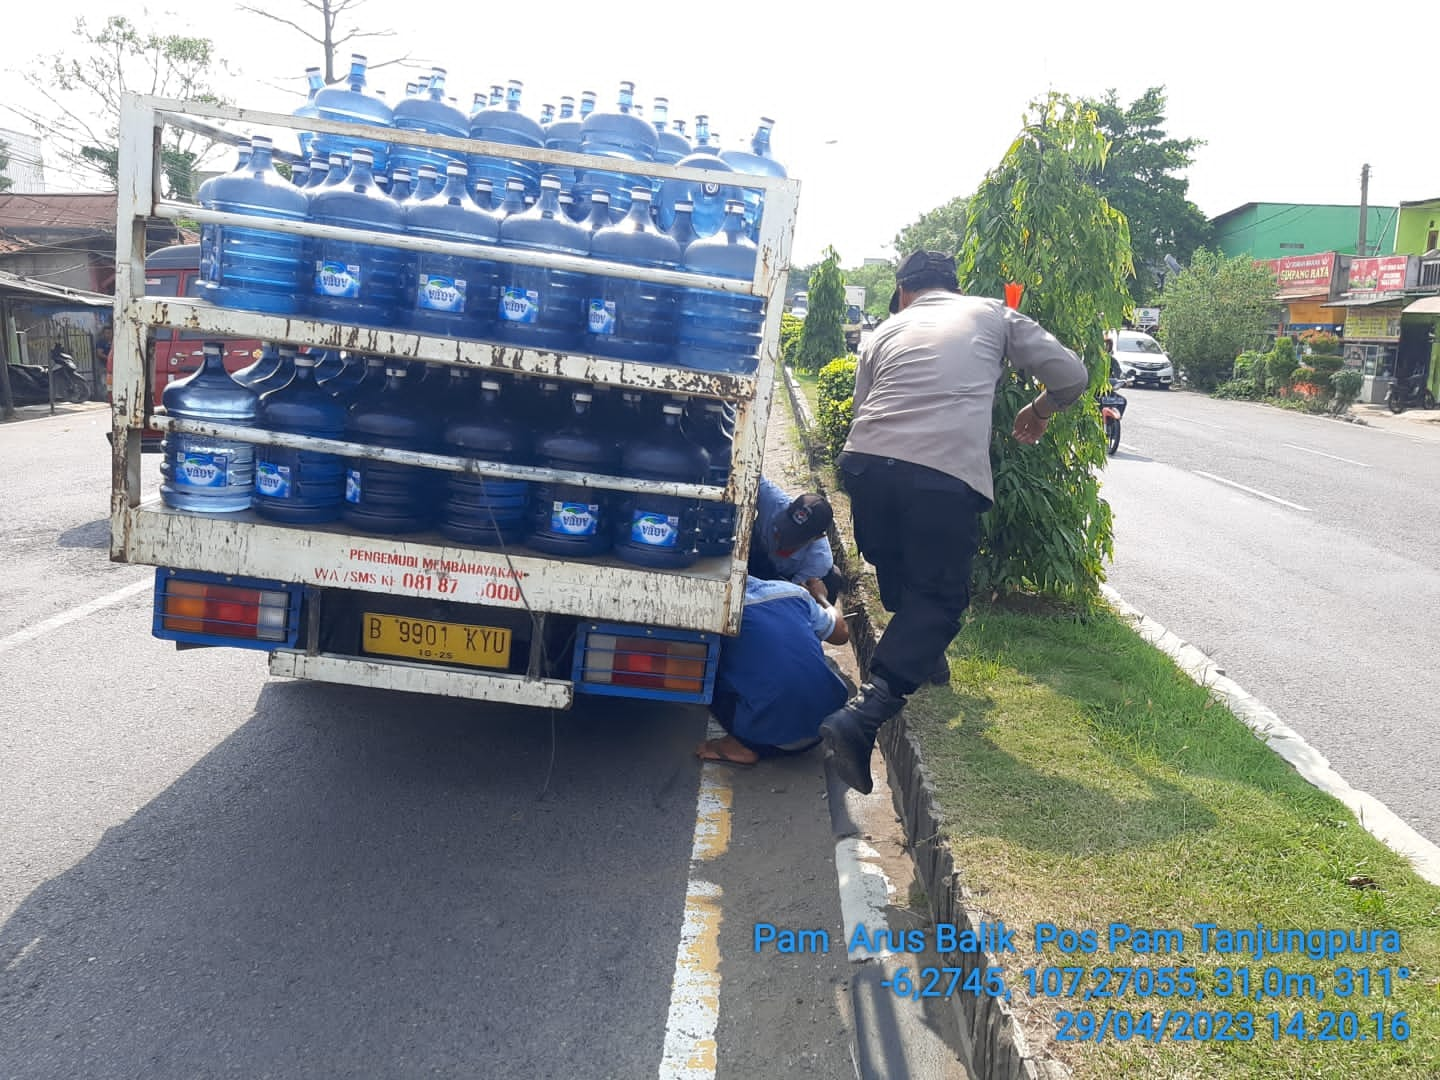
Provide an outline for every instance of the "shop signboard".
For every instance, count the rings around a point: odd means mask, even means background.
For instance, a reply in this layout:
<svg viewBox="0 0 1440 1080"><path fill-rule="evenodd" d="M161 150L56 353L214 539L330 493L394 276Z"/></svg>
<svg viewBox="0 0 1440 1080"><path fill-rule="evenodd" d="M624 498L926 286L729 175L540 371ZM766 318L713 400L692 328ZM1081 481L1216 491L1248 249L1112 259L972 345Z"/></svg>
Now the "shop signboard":
<svg viewBox="0 0 1440 1080"><path fill-rule="evenodd" d="M1407 286L1408 256L1395 256L1356 258L1350 262L1348 290L1350 294L1403 292Z"/></svg>
<svg viewBox="0 0 1440 1080"><path fill-rule="evenodd" d="M1264 261L1276 275L1279 298L1328 294L1331 288L1335 263L1335 252L1327 252L1313 255L1293 256Z"/></svg>
<svg viewBox="0 0 1440 1080"><path fill-rule="evenodd" d="M1347 312L1344 330L1345 341L1366 340L1376 341L1383 340L1398 340L1400 336L1400 310L1396 308L1352 308Z"/></svg>

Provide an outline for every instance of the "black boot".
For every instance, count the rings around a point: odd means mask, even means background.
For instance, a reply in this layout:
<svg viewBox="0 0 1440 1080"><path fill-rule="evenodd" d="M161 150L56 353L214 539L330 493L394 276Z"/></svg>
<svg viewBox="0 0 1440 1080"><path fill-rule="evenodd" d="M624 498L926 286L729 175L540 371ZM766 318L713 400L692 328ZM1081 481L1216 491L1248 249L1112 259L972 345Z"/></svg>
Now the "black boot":
<svg viewBox="0 0 1440 1080"><path fill-rule="evenodd" d="M869 794L873 786L870 771L870 760L876 737L883 724L903 708L904 698L893 693L882 677L872 676L871 682L864 685L854 699L825 718L819 726L825 759L831 762L837 775L850 787L863 794Z"/></svg>

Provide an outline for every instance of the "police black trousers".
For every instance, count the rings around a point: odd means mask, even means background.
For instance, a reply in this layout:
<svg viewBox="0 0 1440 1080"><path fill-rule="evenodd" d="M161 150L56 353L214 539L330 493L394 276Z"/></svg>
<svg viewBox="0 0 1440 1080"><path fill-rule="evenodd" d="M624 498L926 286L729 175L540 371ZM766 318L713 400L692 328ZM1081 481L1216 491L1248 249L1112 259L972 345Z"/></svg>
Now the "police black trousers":
<svg viewBox="0 0 1440 1080"><path fill-rule="evenodd" d="M850 498L856 542L864 558L875 568L882 604L893 616L878 644L870 666L899 694L909 694L930 677L959 628L970 599L971 566L978 546L979 516L990 503L961 480L922 466L894 459L847 452L838 460L844 485Z"/></svg>

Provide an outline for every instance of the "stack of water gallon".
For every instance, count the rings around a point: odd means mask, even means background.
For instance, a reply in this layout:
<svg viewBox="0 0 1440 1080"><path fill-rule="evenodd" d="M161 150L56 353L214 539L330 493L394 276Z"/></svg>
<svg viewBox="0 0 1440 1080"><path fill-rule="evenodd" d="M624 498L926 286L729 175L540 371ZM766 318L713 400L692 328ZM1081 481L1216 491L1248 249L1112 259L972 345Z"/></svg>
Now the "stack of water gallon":
<svg viewBox="0 0 1440 1080"><path fill-rule="evenodd" d="M321 133L299 139L310 165L294 167L289 183L275 170L270 140L251 139L234 171L206 183L198 195L205 209L457 242L472 251L441 256L352 240L314 239L234 225L203 227L201 261L207 299L219 306L709 371L750 374L757 368L765 304L757 297L486 258L497 246L746 280L753 278L764 198L739 175L785 176L769 153L770 120L762 118L748 152L719 150L703 115L696 118L693 145L658 97L647 119L633 103L633 84L622 83L614 111L598 110L592 91L532 119L520 111L521 83L479 94L468 118L447 96L440 68L392 109L366 88L365 61L356 56L347 85L326 87L312 69L310 99L296 114L396 129L390 142ZM402 449L651 480L725 484L730 466L734 411L729 404L516 377L485 371L279 347L231 380L214 349L196 376L167 388L164 405L171 414ZM343 519L362 532L413 533L433 530L468 544L516 543L565 556L606 553L643 565L677 567L731 551L734 506L553 484L535 484L181 435L170 439L162 495L175 508L213 512L252 508L263 517L297 524ZM541 168L534 162L406 145L404 130L601 156L614 162L605 169ZM734 175L711 183L651 180L625 171L625 162L663 162Z"/></svg>

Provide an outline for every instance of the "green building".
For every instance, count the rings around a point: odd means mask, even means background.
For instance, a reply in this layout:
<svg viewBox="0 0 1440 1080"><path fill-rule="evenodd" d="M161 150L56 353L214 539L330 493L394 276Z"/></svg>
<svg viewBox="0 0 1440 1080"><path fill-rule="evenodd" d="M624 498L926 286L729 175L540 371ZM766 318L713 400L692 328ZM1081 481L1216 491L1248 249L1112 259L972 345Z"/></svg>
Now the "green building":
<svg viewBox="0 0 1440 1080"><path fill-rule="evenodd" d="M1440 198L1401 202L1394 249L1395 253L1421 256L1440 247ZM1440 284L1425 282L1424 284Z"/></svg>
<svg viewBox="0 0 1440 1080"><path fill-rule="evenodd" d="M1260 260L1334 251L1343 254L1357 254L1360 206L1272 203L1248 203L1211 219L1216 244L1228 258L1246 254ZM1399 207L1368 207L1365 255L1382 256L1394 253Z"/></svg>

